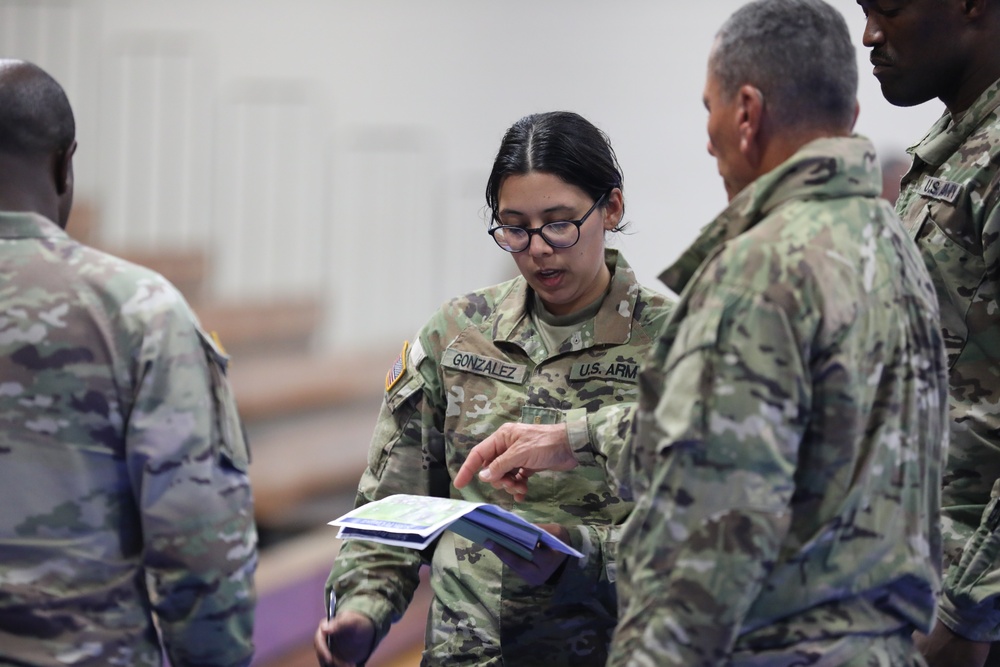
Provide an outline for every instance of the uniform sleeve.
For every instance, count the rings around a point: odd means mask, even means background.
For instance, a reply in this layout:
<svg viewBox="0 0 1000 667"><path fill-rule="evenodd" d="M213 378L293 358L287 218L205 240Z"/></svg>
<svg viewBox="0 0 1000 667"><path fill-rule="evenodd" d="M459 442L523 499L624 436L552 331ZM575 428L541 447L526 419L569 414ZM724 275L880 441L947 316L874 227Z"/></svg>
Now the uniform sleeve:
<svg viewBox="0 0 1000 667"><path fill-rule="evenodd" d="M257 541L247 469L250 457L232 394L224 374L225 357L199 331L192 316L178 295L174 308L159 312L145 336L137 369L137 389L125 433L130 474L142 519L146 584L168 658L174 667L248 665L253 655L252 633L255 602L253 577L257 561ZM156 297L150 297L150 307L155 307Z"/></svg>
<svg viewBox="0 0 1000 667"><path fill-rule="evenodd" d="M959 635L973 641L993 642L1000 640L1000 611L997 606L1000 595L1000 480L996 481L992 490L991 499L982 516L982 523L966 544L960 561L949 569L944 584L944 590L939 609L940 620Z"/></svg>
<svg viewBox="0 0 1000 667"><path fill-rule="evenodd" d="M628 501L633 498L627 445L631 435L633 418L636 408L636 403L623 403L605 406L590 413L583 409L570 411L567 417L567 427L570 444L580 465L600 464L607 470L609 486L617 491L620 496Z"/></svg>
<svg viewBox="0 0 1000 667"><path fill-rule="evenodd" d="M958 634L970 640L994 642L1000 641L1000 499L1000 478L994 482L990 499L981 517L980 525L965 545L960 560L949 568L946 574L939 612L941 621ZM985 283L989 286L986 291L994 296L991 308L994 345L1000 337L1000 331L996 331L1000 318L996 313L1000 307L997 299L1000 294L1000 179L993 187L982 238L986 270ZM993 387L986 387L992 396L992 401L983 400L986 418L994 424L1000 423L997 402L1000 398L1000 380L993 376ZM993 455L1000 458L1000 431L992 430L990 434ZM994 356L992 366L998 362Z"/></svg>
<svg viewBox="0 0 1000 667"><path fill-rule="evenodd" d="M608 488L614 489L619 497L626 501L633 501L633 494L628 446L632 431L633 419L637 409L637 403L623 403L606 406L591 412L581 408L569 411L567 415L567 427L570 444L581 466L601 466L607 477ZM621 525L585 525L577 526L571 537L571 545L584 554L583 558L567 564L559 581L558 599L577 599L593 590L616 590L618 550L621 533Z"/></svg>
<svg viewBox="0 0 1000 667"><path fill-rule="evenodd" d="M585 408L569 410L566 417L568 436L579 465L603 467L609 489L616 489L618 496L627 501L632 501L626 445L630 436L632 420L636 407L635 402L605 406L589 413ZM614 594L617 577L617 555L621 526L584 524L571 529L570 544L583 553L583 558L570 560L562 571L555 596L558 601L579 600L590 595L596 590L607 590ZM617 600L609 600L610 607L617 606Z"/></svg>
<svg viewBox="0 0 1000 667"><path fill-rule="evenodd" d="M447 497L450 483L444 463L444 447L439 410L432 399L436 383L431 360L422 361L410 353L406 371L386 393L370 447L369 462L360 482L356 502L358 506L398 493ZM375 646L386 636L392 623L401 617L411 600L418 583L420 566L430 561L432 546L423 551L358 540L345 540L327 581L327 596L332 588L337 594L337 609L356 611L370 618L376 627Z"/></svg>
<svg viewBox="0 0 1000 667"><path fill-rule="evenodd" d="M664 364L665 384L656 406L640 412L635 443L638 452L649 452L633 471L633 477L641 475L644 491L625 527L621 542L619 594L622 611L609 664L726 665L744 618L788 530L796 458L804 427L801 421L810 396L802 394L810 387L795 338L783 312L750 296L730 295L719 303L696 310L685 318Z"/></svg>

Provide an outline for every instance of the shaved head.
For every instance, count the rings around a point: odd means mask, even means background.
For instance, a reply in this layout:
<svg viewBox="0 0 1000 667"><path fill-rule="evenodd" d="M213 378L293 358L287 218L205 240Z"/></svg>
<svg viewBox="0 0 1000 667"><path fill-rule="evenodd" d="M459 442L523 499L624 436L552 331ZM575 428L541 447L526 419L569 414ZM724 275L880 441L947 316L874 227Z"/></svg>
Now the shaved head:
<svg viewBox="0 0 1000 667"><path fill-rule="evenodd" d="M69 148L75 137L75 125L72 111L68 98L60 85L47 73L31 63L15 60L0 60L0 152L13 155L30 156L59 153Z"/></svg>
<svg viewBox="0 0 1000 667"><path fill-rule="evenodd" d="M0 59L0 174L0 211L34 211L65 228L73 200L74 183L72 162L76 147L74 118L70 104L61 86L48 74L36 65L24 61Z"/></svg>

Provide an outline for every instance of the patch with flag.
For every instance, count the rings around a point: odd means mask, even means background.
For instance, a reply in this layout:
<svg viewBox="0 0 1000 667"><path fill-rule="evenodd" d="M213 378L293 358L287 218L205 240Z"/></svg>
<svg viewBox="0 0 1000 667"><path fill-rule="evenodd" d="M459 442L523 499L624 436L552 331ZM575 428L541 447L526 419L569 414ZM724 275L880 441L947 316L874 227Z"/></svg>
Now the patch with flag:
<svg viewBox="0 0 1000 667"><path fill-rule="evenodd" d="M387 373L385 381L385 388L387 392L398 382L405 372L406 368L406 359L409 346L408 341L404 341L402 351Z"/></svg>

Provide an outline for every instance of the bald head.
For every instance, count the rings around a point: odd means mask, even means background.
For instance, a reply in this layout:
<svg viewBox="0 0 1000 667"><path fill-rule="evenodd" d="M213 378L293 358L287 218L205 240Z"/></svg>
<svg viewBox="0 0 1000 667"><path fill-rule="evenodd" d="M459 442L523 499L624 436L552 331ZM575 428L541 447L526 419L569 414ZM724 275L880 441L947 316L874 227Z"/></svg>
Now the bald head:
<svg viewBox="0 0 1000 667"><path fill-rule="evenodd" d="M0 152L25 157L50 155L67 150L75 138L75 124L70 104L62 88L53 78L40 68L30 63L13 60L0 60Z"/></svg>

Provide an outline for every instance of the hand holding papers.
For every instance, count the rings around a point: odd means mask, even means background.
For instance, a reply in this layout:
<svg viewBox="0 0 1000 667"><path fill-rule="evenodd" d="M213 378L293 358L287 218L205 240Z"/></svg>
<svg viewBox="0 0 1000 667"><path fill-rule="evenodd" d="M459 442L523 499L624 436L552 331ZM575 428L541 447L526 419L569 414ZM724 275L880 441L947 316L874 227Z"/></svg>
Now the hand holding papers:
<svg viewBox="0 0 1000 667"><path fill-rule="evenodd" d="M445 530L450 530L477 543L489 540L530 561L536 547L542 545L575 557L582 557L581 553L544 530L513 513L491 504L405 494L397 494L362 506L328 523L340 527L338 537L342 539L361 539L422 550Z"/></svg>

